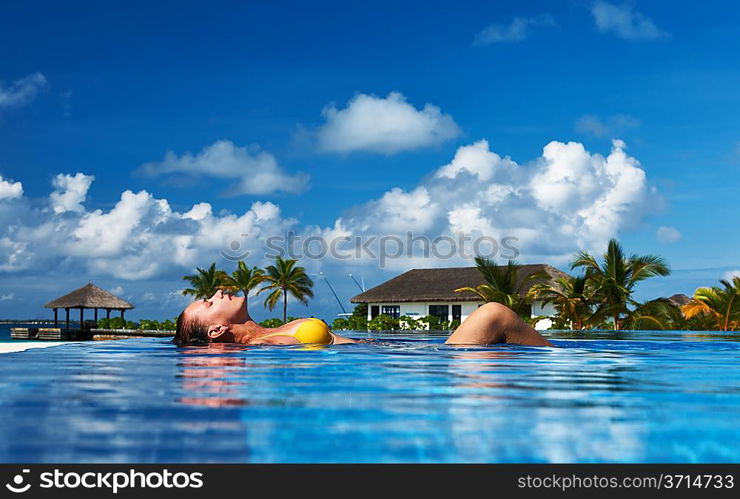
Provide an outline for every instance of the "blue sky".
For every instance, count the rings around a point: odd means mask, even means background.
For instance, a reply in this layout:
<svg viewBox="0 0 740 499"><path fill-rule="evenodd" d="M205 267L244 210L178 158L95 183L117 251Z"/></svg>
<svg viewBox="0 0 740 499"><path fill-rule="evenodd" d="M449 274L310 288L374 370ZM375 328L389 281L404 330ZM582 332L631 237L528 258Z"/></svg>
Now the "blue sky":
<svg viewBox="0 0 740 499"><path fill-rule="evenodd" d="M219 254L250 227L251 263L261 265L260 240L288 229L304 234L403 234L407 229L433 237L458 229L499 237L521 233L521 262L547 261L567 269L565 255L580 249L599 251L609 236L617 236L631 252L661 253L674 269L674 276L643 285L640 298L695 290L739 269L736 193L740 184L740 64L740 7L732 2L672 3L652 1L618 2L193 2L59 3L31 1L4 5L0 17L0 271L0 317L38 316L44 302L89 280L118 291L137 305L136 316L172 317L183 302L176 297L184 273L215 260L226 269L233 265ZM352 270L372 286L409 267L465 265L463 260L398 261L385 270L366 260L304 262L312 273L324 272L345 302L357 291L345 274ZM309 309L295 304L290 313L330 317L339 311L325 284L317 276L316 298ZM213 223L190 212L197 203L210 203ZM511 196L497 205L489 199L492 185ZM611 171L600 163L614 151ZM571 146L542 152L552 142ZM273 315L260 310L255 300L255 316ZM132 196L116 209L127 189ZM479 160L487 171L472 171Z"/></svg>

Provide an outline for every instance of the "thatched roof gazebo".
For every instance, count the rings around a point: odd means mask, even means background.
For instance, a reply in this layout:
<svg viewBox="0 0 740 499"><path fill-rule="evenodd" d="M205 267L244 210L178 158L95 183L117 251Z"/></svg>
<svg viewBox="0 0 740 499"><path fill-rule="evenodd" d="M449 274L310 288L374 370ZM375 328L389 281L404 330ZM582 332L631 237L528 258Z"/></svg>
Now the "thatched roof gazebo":
<svg viewBox="0 0 740 499"><path fill-rule="evenodd" d="M119 310L122 318L124 318L124 312L135 307L131 304L98 287L90 283L63 296L49 302L44 307L54 309L54 324L58 325L58 309L63 308L66 312L66 327L69 328L70 316L69 318L70 309L80 309L80 327L84 326L84 309L94 309L94 321L97 322L98 318L98 309L102 309L106 310L106 317L110 319L110 314L111 310Z"/></svg>

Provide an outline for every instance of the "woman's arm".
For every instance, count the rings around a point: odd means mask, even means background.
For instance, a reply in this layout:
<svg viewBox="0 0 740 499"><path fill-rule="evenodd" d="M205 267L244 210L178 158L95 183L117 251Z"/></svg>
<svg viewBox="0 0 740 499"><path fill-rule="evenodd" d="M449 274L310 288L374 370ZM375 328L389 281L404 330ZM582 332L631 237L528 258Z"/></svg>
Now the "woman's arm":
<svg viewBox="0 0 740 499"><path fill-rule="evenodd" d="M342 344L357 343L356 341L339 335L335 333L331 332L329 333L334 337L333 344Z"/></svg>
<svg viewBox="0 0 740 499"><path fill-rule="evenodd" d="M497 303L487 303L475 310L447 339L446 344L467 344L482 345L498 343L506 343L537 346L552 346L552 344L543 337L534 329L527 324L514 312L504 305Z"/></svg>

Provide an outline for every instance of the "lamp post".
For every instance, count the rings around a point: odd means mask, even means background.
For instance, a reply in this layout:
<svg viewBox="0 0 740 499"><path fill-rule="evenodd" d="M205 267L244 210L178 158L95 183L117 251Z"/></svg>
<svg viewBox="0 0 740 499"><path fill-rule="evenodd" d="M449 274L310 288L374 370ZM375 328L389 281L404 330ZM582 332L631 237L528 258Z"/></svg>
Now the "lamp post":
<svg viewBox="0 0 740 499"><path fill-rule="evenodd" d="M341 309L344 314L346 314L346 311L343 306L341 302L333 288L326 277L323 272L319 272L319 275L324 279L335 298Z"/></svg>
<svg viewBox="0 0 740 499"><path fill-rule="evenodd" d="M363 278L363 283L361 286L358 282L354 277L352 273L349 273L348 275L358 287L361 291L361 292L365 292L364 284L364 280Z"/></svg>

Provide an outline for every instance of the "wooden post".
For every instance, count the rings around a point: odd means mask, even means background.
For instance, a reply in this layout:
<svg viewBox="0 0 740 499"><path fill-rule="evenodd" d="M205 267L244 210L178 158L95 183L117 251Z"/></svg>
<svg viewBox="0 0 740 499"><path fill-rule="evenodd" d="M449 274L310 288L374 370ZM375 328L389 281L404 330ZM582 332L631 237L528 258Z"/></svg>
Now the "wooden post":
<svg viewBox="0 0 740 499"><path fill-rule="evenodd" d="M110 319L110 311L111 311L108 307L106 310L106 318L109 319Z"/></svg>
<svg viewBox="0 0 740 499"><path fill-rule="evenodd" d="M58 324L58 309L56 308L53 309L54 313L54 325L57 326Z"/></svg>
<svg viewBox="0 0 740 499"><path fill-rule="evenodd" d="M65 308L66 314L66 328L69 329L69 319L70 321L69 313L70 309L69 308Z"/></svg>
<svg viewBox="0 0 740 499"><path fill-rule="evenodd" d="M84 320L83 315L84 308L82 307L80 307L80 318L79 322L80 328L82 328L84 324Z"/></svg>
<svg viewBox="0 0 740 499"><path fill-rule="evenodd" d="M121 314L121 318L125 320L124 315L125 310L123 309L120 310Z"/></svg>
<svg viewBox="0 0 740 499"><path fill-rule="evenodd" d="M94 320L96 324L96 328L97 327L98 315L98 310L96 307L94 310Z"/></svg>

